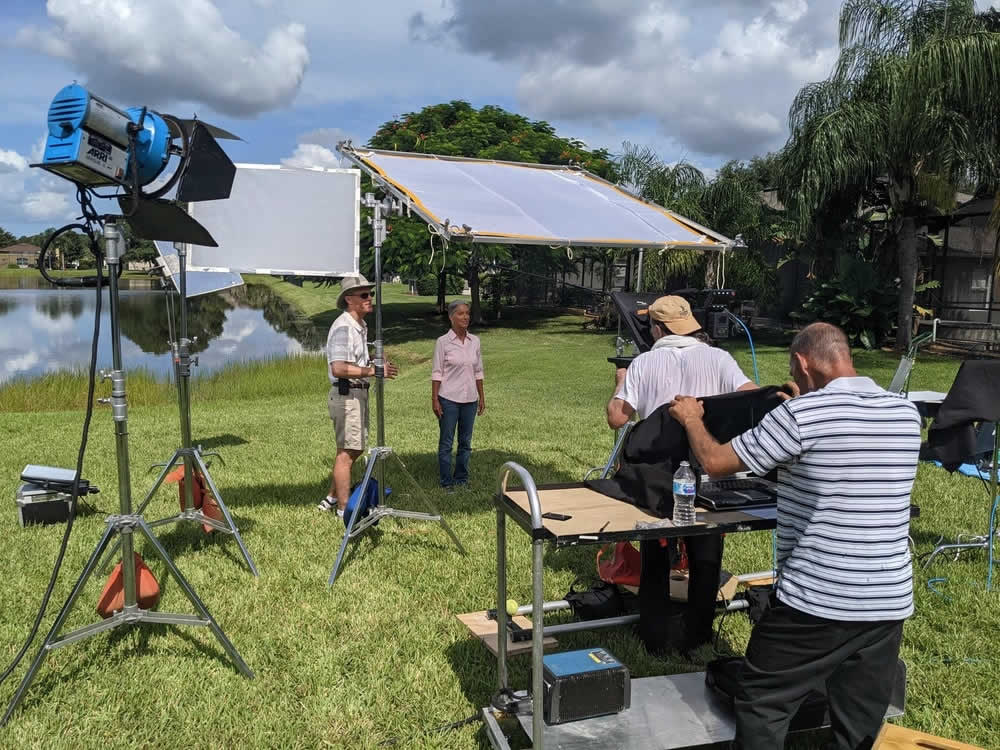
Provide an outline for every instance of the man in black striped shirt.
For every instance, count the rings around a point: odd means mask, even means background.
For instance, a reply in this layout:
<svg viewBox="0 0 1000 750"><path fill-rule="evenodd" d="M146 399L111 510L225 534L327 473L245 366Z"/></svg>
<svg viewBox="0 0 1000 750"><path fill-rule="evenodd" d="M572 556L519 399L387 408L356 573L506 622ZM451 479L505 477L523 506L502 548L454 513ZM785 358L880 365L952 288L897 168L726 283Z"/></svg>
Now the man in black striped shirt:
<svg viewBox="0 0 1000 750"><path fill-rule="evenodd" d="M790 350L791 372L802 394L772 410L755 428L721 446L704 428L700 401L682 396L673 402L669 413L685 426L693 453L707 473L717 477L748 470L761 475L778 468L777 577L775 601L751 634L742 672L741 691L736 698L738 748L768 750L783 747L790 719L812 688L828 695L834 744L838 750L871 748L888 707L904 620L913 613L912 576L908 545L910 495L916 472L920 440L920 418L914 405L901 396L890 394L855 371L846 337L836 326L815 322L796 335Z"/></svg>

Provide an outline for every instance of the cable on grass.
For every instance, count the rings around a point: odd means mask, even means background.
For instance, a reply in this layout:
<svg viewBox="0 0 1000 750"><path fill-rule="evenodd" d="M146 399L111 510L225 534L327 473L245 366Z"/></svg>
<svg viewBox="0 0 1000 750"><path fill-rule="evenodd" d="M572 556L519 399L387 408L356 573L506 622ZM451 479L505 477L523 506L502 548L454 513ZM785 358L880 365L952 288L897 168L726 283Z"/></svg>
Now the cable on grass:
<svg viewBox="0 0 1000 750"><path fill-rule="evenodd" d="M40 605L29 634L20 650L9 665L0 676L0 685L10 676L20 663L36 637L51 598L65 555L74 524L80 483L93 409L102 302L103 277L102 273L103 257L92 234L92 244L97 262L96 291L96 301L88 378L87 404L75 469L75 475L71 492L67 522L56 560ZM7 724L15 708L15 703L13 697L0 721L0 728Z"/></svg>
<svg viewBox="0 0 1000 750"><path fill-rule="evenodd" d="M463 719L444 725L430 729L427 733L437 733L455 730L467 725L475 723L483 718L477 713ZM404 738L396 737L384 741L378 744L382 747L394 746L403 741Z"/></svg>

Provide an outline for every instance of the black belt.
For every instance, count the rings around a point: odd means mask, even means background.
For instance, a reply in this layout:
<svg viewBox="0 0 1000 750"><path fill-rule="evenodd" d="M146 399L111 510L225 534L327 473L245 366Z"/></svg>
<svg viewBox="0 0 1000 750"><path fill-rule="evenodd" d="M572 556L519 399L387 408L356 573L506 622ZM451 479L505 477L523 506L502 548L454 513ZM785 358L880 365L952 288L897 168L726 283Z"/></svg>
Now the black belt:
<svg viewBox="0 0 1000 750"><path fill-rule="evenodd" d="M366 390L370 388L371 384L369 381L352 381L341 378L334 384L339 385L345 382L350 389L361 389Z"/></svg>

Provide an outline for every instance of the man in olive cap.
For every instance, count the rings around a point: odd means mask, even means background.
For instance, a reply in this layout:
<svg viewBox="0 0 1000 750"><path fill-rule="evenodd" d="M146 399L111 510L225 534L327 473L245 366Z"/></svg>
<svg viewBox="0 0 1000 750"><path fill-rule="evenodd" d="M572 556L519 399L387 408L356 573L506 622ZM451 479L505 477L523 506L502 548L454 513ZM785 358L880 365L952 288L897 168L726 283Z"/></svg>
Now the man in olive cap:
<svg viewBox="0 0 1000 750"><path fill-rule="evenodd" d="M333 424L337 448L328 495L318 505L319 510L337 513L341 517L349 499L352 465L367 447L369 379L376 374L368 354L367 329L364 319L373 309L372 285L363 275L353 275L343 278L336 306L344 311L334 322L329 330L326 346L328 365L328 375L331 385L328 397L328 411ZM384 367L384 377L394 378L399 370L386 359Z"/></svg>
<svg viewBox="0 0 1000 750"><path fill-rule="evenodd" d="M627 368L617 368L615 393L607 405L607 422L612 428L617 429L625 425L635 412L643 419L660 406L671 402L677 395L712 396L739 390L753 390L758 387L745 375L731 355L720 349L707 345L703 339L696 336L702 328L693 315L689 303L682 297L671 295L658 298L648 308L651 331L655 342L651 350L637 356Z"/></svg>

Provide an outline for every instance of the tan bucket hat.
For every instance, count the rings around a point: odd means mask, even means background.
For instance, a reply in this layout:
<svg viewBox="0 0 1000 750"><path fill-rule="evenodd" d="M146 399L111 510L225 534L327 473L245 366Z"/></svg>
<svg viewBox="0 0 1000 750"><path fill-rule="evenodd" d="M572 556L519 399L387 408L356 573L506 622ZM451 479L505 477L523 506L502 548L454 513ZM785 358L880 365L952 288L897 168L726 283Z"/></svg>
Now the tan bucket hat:
<svg viewBox="0 0 1000 750"><path fill-rule="evenodd" d="M346 309L345 297L350 292L361 289L371 289L375 286L367 280L363 275L358 274L344 277L341 282L341 290L337 299L337 307L340 309Z"/></svg>

